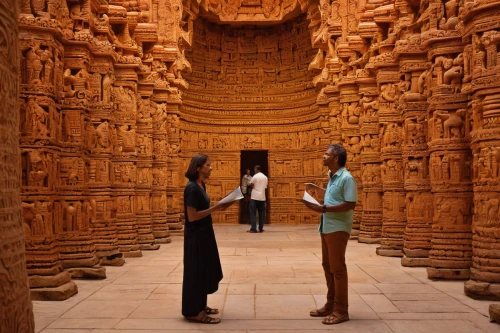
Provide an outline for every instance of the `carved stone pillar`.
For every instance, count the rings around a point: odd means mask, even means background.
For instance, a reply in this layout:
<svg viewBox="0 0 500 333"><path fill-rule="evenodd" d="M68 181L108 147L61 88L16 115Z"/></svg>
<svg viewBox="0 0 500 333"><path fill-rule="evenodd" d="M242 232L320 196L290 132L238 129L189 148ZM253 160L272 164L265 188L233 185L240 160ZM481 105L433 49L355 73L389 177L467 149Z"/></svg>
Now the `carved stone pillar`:
<svg viewBox="0 0 500 333"><path fill-rule="evenodd" d="M138 240L138 226L136 217L137 199L136 195L137 177L137 156L136 135L137 127L136 123L137 101L136 86L134 82L128 82L124 80L117 81L121 78L120 75L126 76L126 73L117 73L117 80L113 88L112 93L114 105L113 116L113 123L111 129L114 142L112 159L114 178L113 191L117 201L117 236L120 252L123 252L125 257L140 257L142 254Z"/></svg>
<svg viewBox="0 0 500 333"><path fill-rule="evenodd" d="M396 60L391 53L380 54L382 67L377 71L377 81L380 88L379 107L381 157L381 171L384 194L383 201L383 219L381 245L377 250L377 254L387 256L403 256L403 238L406 225L405 198L406 196L404 188L403 165L401 145L402 133L402 124L401 113L397 106L399 99L399 74Z"/></svg>
<svg viewBox="0 0 500 333"><path fill-rule="evenodd" d="M57 192L61 183L61 165L62 115L58 101L64 98L63 87L63 47L52 34L56 31L52 29L57 23L46 13L38 12L36 18L31 14L25 13L20 16L21 66L20 98L21 140L21 163L23 172L21 183L23 205L23 219L26 237L26 256L32 299L43 300L64 300L78 292L77 286L71 281L70 273L64 271L60 261L61 249L57 241L58 233L61 229L61 225L56 225L56 221L60 222L60 216L56 215L55 205ZM79 179L83 182L84 172ZM65 8L61 8L63 14Z"/></svg>
<svg viewBox="0 0 500 333"><path fill-rule="evenodd" d="M0 284L2 288L0 295L0 332L34 332L34 325L33 308L30 298L26 266L25 243L25 232L31 229L22 222L19 178L21 178L19 139L19 106L18 102L19 86L19 62L20 58L17 22L19 11L19 0L0 3L0 35L3 40L4 50L0 56L0 75L3 79L0 103L0 117L2 121L0 128L0 150L2 189L0 193L0 234L2 235L0 257L0 269L2 273L0 277Z"/></svg>
<svg viewBox="0 0 500 333"><path fill-rule="evenodd" d="M113 104L111 99L112 87L114 76L110 69L113 65L106 59L94 58L92 69L93 74L91 82L92 89L99 92L99 97L89 105L90 119L86 119L85 132L86 145L89 152L88 159L88 177L89 199L94 212L90 225L96 248L96 254L103 265L122 266L125 262L124 258L118 247L117 228L117 201L112 191L115 175L111 157L114 148L112 128L113 128L112 117Z"/></svg>
<svg viewBox="0 0 500 333"><path fill-rule="evenodd" d="M154 97L158 103L152 104L153 138L153 154L152 207L153 233L157 243L167 243L171 242L169 229L167 221L167 186L168 182L167 178L168 172L168 146L167 117L166 100L158 100L156 93Z"/></svg>
<svg viewBox="0 0 500 333"><path fill-rule="evenodd" d="M359 103L358 87L357 87L354 75L351 77L345 78L337 84L340 92L340 106L342 110L341 116L342 122L342 132L343 144L347 152L347 161L346 166L356 180L358 185L358 190L362 185L360 174L361 168L361 155L362 145L360 131L359 121L361 114L361 107ZM355 211L355 219L359 224L360 231L358 233L354 227L357 223L353 223L353 231L352 235L354 239L361 237L363 229L362 225L363 220L360 221L360 213L361 203ZM363 198L359 199L362 203Z"/></svg>
<svg viewBox="0 0 500 333"><path fill-rule="evenodd" d="M64 95L61 101L61 113L60 134L58 145L60 147L58 177L56 188L57 194L53 206L53 221L56 235L60 248L60 258L63 268L68 271L73 278L106 278L105 268L100 266L100 260L96 255L96 250L92 234L91 225L96 209L88 197L89 162L87 158L88 150L85 140L85 123L89 121L88 98L91 94L89 67L87 56L88 49L84 46L77 48L73 46L65 49L64 65L66 69L63 75Z"/></svg>
<svg viewBox="0 0 500 333"><path fill-rule="evenodd" d="M360 93L361 114L360 121L360 131L362 144L361 161L362 182L363 190L357 195L362 198L362 206L361 233L358 241L364 243L378 243L380 235L380 217L378 206L381 210L381 202L376 203L370 200L376 197L380 199L377 193L381 191L380 162L380 144L378 122L379 117L378 112L379 108L377 84L374 77L369 76L357 79Z"/></svg>
<svg viewBox="0 0 500 333"><path fill-rule="evenodd" d="M340 102L340 92L338 87L333 85L325 87L324 92L328 97L329 116L330 130L330 143L342 143L342 105ZM359 231L362 217L363 206L362 199L363 198L362 193L363 189L362 184L361 169L352 169L349 165L349 170L355 179L358 187L358 201L354 211L352 231L350 239L357 239L359 235ZM330 64L330 68L336 69L336 77L338 77L338 72L340 72L340 65L336 68ZM339 61L337 57L335 63L332 58L329 62L335 64Z"/></svg>
<svg viewBox="0 0 500 333"><path fill-rule="evenodd" d="M167 192L167 221L168 227L171 233L181 233L183 228L181 220L181 211L182 212L180 201L183 191L183 183L181 183L179 175L183 172L180 169L179 157L180 143L180 123L179 106L181 102L179 94L181 93L176 88L172 88L169 95L167 103L168 150Z"/></svg>
<svg viewBox="0 0 500 333"><path fill-rule="evenodd" d="M463 12L460 30L463 40L472 41L472 45L467 45L464 51L464 90L472 96L472 100L469 104L467 125L471 130L471 147L473 156L471 173L474 187L474 215L472 221L472 264L470 275L470 280L465 283L465 294L475 299L500 300L500 266L498 262L500 251L500 140L500 110L498 106L500 101L500 89L498 55L498 47L500 43L500 31L491 28L498 27L498 16L491 14L500 10L500 5L475 3L474 6L466 7ZM498 307L490 306L490 318L498 322Z"/></svg>
<svg viewBox="0 0 500 333"><path fill-rule="evenodd" d="M436 37L439 31L428 31L422 34L422 44L428 47L428 59L433 63L426 87L429 104L430 104L427 115L429 127L429 140L428 144L430 155L429 165L432 191L434 195L434 206L432 242L432 248L429 254L430 265L427 269L428 278L459 279L469 279L472 251L472 238L471 229L473 205L471 175L472 155L469 148L469 135L467 105L467 95L461 92L461 84L464 60L462 52L463 46L457 32L453 30L442 38Z"/></svg>
<svg viewBox="0 0 500 333"><path fill-rule="evenodd" d="M136 208L136 213L138 228L138 241L142 250L155 250L159 249L160 245L156 244L152 226L152 191L153 173L152 169L153 165L153 127L151 113L151 102L149 96L143 97L139 102L137 118L137 140L136 144L138 156L137 167Z"/></svg>
<svg viewBox="0 0 500 333"><path fill-rule="evenodd" d="M404 237L404 242L402 266L429 266L429 251L431 247L433 207L428 165L429 161L429 154L427 146L427 129L426 112L428 105L425 97L421 94L423 86L419 85L425 76L430 66L420 47L418 36L411 41L412 46L403 44L395 49L400 58L400 72L404 74L405 81L400 82L408 87L400 99L400 107L404 110L403 117L403 155L404 175L406 194L406 214L407 222Z"/></svg>

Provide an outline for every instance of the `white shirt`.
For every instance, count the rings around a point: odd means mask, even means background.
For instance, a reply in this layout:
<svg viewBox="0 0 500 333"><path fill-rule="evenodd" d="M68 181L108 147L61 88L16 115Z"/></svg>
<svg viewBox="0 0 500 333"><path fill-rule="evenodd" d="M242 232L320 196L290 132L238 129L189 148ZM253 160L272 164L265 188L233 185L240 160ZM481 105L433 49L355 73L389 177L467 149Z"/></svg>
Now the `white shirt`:
<svg viewBox="0 0 500 333"><path fill-rule="evenodd" d="M251 179L252 179L252 176L246 174L242 177L241 188L242 192L245 194L247 193L248 185L249 184Z"/></svg>
<svg viewBox="0 0 500 333"><path fill-rule="evenodd" d="M263 173L259 172L252 177L250 184L253 184L253 186L251 194L251 200L266 201L265 190L267 187L268 183L268 179Z"/></svg>

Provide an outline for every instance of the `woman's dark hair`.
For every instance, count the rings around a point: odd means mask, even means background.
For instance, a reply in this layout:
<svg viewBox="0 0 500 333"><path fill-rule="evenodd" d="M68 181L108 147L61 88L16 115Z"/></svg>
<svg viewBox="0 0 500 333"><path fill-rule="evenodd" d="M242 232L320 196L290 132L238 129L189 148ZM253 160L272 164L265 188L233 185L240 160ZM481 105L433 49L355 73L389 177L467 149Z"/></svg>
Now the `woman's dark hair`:
<svg viewBox="0 0 500 333"><path fill-rule="evenodd" d="M199 154L195 156L194 156L191 161L187 171L186 170L185 177L187 178L191 181L195 181L199 178L199 173L197 169L199 167L201 168L206 162L208 160L208 156L203 154Z"/></svg>

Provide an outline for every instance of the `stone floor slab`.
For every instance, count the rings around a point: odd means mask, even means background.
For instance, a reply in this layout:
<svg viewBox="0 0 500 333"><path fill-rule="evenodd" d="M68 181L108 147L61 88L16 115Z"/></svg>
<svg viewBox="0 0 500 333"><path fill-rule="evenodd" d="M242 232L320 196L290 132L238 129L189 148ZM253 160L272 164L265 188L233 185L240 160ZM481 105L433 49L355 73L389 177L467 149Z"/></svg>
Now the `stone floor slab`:
<svg viewBox="0 0 500 333"><path fill-rule="evenodd" d="M104 318L125 318L131 313L140 305L142 301L135 300L121 301L113 300L115 301L96 301L84 300L64 314L63 313L62 318L76 318L81 319Z"/></svg>
<svg viewBox="0 0 500 333"><path fill-rule="evenodd" d="M308 312L316 306L312 295L256 295L256 319L286 319L290 318L297 319L311 319Z"/></svg>
<svg viewBox="0 0 500 333"><path fill-rule="evenodd" d="M218 291L208 297L208 305L220 309L221 325L206 325L187 322L181 315L183 237L174 237L172 244L164 245L157 251L144 251L142 258L129 258L123 267L107 267L108 278L104 280L76 280L80 293L64 302L34 302L36 333L87 333L220 332L230 333L313 332L382 333L463 332L500 333L500 325L490 323L486 315L489 302L472 300L463 294L463 281L429 281L424 268L401 267L400 258L380 257L375 254L376 244L363 244L349 240L346 256L349 275L349 310L351 320L340 325L326 326L321 323L321 318L310 318L309 311L323 305L326 300L326 286L321 261L321 247L316 225L268 225L264 234L247 234L247 225L216 225L215 229L224 275Z"/></svg>
<svg viewBox="0 0 500 333"><path fill-rule="evenodd" d="M484 331L468 321L462 320L420 320L417 322L409 320L385 320L386 323L394 333L427 333L435 331L439 326L439 332L468 333L484 333Z"/></svg>

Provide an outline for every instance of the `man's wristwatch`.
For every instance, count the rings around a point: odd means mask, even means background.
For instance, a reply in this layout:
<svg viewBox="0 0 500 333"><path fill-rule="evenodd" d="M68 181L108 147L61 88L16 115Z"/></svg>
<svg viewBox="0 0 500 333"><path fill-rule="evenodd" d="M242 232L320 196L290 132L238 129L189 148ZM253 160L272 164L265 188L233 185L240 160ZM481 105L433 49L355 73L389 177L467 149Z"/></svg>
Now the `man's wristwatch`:
<svg viewBox="0 0 500 333"><path fill-rule="evenodd" d="M326 205L323 205L323 213L324 213L328 212L325 210L327 209Z"/></svg>

